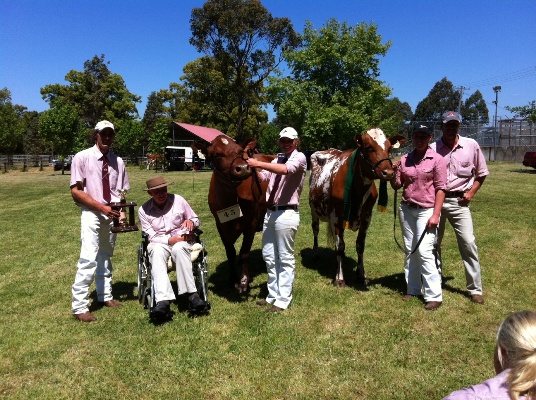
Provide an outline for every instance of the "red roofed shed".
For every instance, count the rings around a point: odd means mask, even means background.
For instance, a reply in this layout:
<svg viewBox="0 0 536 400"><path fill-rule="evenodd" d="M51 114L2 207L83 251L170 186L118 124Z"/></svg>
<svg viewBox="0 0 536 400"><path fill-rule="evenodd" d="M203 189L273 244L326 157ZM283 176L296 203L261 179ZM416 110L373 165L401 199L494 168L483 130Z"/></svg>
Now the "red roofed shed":
<svg viewBox="0 0 536 400"><path fill-rule="evenodd" d="M188 124L184 123L174 122L170 124L170 133L172 141L170 145L175 146L190 146L193 141L198 141L201 139L210 144L218 135L226 135L215 128L211 128Z"/></svg>

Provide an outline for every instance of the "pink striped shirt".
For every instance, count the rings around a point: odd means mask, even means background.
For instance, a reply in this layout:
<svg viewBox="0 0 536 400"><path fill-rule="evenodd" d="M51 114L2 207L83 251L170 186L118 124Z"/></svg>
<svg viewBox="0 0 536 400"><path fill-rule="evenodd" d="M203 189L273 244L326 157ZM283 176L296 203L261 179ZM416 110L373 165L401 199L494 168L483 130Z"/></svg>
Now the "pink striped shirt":
<svg viewBox="0 0 536 400"><path fill-rule="evenodd" d="M102 154L96 145L76 154L73 159L71 167L70 187L74 186L78 182L82 182L85 192L90 195L93 199L104 204L108 203L103 199L102 184L102 167L103 163ZM120 196L119 190L122 189L130 190L130 185L124 162L120 157L109 151L107 155L111 198L111 202L120 202Z"/></svg>

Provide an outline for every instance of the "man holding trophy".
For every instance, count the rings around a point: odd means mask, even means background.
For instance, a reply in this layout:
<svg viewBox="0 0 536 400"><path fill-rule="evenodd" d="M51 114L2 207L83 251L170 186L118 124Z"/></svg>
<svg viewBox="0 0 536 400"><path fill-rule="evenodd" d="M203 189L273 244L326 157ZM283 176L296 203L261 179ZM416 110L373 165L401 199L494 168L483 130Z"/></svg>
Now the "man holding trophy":
<svg viewBox="0 0 536 400"><path fill-rule="evenodd" d="M84 322L92 322L96 320L95 316L89 311L89 288L95 278L98 301L101 305L108 307L122 307L121 303L113 299L112 290L112 268L111 258L113 254L116 238L116 233L112 233L113 220L120 218L120 210L111 208L110 203L120 202L122 196L130 187L125 165L122 159L113 153L110 149L115 137L114 125L108 121L104 120L97 123L94 131L95 145L76 154L72 161L70 182L71 194L76 204L81 207L81 249L74 283L72 287L72 314L78 320Z"/></svg>

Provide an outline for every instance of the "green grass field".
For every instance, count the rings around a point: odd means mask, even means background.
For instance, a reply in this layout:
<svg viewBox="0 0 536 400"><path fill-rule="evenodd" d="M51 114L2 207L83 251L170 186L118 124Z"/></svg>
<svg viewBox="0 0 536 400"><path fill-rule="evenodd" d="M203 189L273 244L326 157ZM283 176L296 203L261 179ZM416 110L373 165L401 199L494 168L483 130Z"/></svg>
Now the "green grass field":
<svg viewBox="0 0 536 400"><path fill-rule="evenodd" d="M495 330L509 312L536 307L536 274L534 250L536 226L536 171L511 163L491 163L491 174L471 205L483 271L485 306L473 304L465 295L465 277L451 228L446 234L444 252L446 284L443 307L434 312L425 312L420 301L401 302L400 297L404 290L403 257L393 239L392 191L388 215L375 212L368 237L364 263L371 282L369 291L358 291L355 286L355 233L347 232L346 276L351 286L341 290L330 285L335 269L335 253L325 245L325 226L321 232L321 252L313 257L307 186L303 192L300 227L296 244L297 270L293 306L283 314L267 314L254 303L266 294L266 275L260 252L260 233L256 236L252 256L252 288L249 298L241 297L226 286L228 269L224 252L206 201L211 172L167 172L166 178L175 182L170 190L184 196L200 216L209 253L211 314L191 319L186 312L186 301L180 301L173 322L154 327L137 299L137 249L140 233L119 233L114 259L114 294L125 306L121 309L91 309L99 320L91 325L78 322L70 314L70 293L79 252L79 209L73 204L69 191L69 175L47 169L0 173L0 219L2 223L0 246L0 398L15 399L439 399L458 388L480 382L494 375L492 360ZM126 200L142 204L147 198L143 185L155 172L128 167L132 187Z"/></svg>

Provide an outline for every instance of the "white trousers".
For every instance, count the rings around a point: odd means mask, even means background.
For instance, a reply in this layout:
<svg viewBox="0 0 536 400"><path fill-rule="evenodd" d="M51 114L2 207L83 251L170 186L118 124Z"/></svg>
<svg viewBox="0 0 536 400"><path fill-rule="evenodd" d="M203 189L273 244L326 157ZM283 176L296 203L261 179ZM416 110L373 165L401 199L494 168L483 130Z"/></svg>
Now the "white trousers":
<svg viewBox="0 0 536 400"><path fill-rule="evenodd" d="M80 314L89 311L89 288L95 278L98 301L101 302L112 300L112 273L113 267L110 259L113 254L116 239L116 235L110 231L113 224L111 220L101 214L88 209L82 208L81 219L81 247L80 256L77 266L77 271L72 289L72 314Z"/></svg>
<svg viewBox="0 0 536 400"><path fill-rule="evenodd" d="M268 278L267 282L268 294L266 298L267 302L283 309L287 309L292 301L292 292L295 274L294 241L300 221L299 211L290 209L282 211L267 211L264 221L262 242L263 246L262 253L267 269Z"/></svg>
<svg viewBox="0 0 536 400"><path fill-rule="evenodd" d="M471 295L475 294L482 295L482 285L481 270L471 214L469 206L463 206L459 205L457 198L446 198L442 208L440 223L438 229L438 234L436 248L436 252L438 265L442 272L443 268L441 257L441 246L447 219L453 227L456 237L459 251L465 268L466 284L467 290Z"/></svg>
<svg viewBox="0 0 536 400"><path fill-rule="evenodd" d="M428 229L422 241L417 249L413 254L406 256L404 265L405 277L407 285L407 294L416 296L423 294L425 302L442 300L441 277L435 263L434 248L434 244L436 237L436 229L430 230ZM411 208L405 204L401 203L399 210L401 228L404 240L406 251L413 251L426 227L427 222L433 213L433 208Z"/></svg>
<svg viewBox="0 0 536 400"><path fill-rule="evenodd" d="M168 274L167 266L170 255L175 264L178 290L178 294L198 292L194 280L192 263L190 258L191 246L189 242L184 241L175 243L171 248L171 246L158 243L150 243L148 246L149 259L151 263L151 274L153 282L155 300L157 303L164 300L172 301L176 299Z"/></svg>

